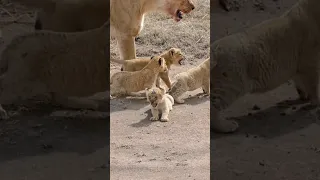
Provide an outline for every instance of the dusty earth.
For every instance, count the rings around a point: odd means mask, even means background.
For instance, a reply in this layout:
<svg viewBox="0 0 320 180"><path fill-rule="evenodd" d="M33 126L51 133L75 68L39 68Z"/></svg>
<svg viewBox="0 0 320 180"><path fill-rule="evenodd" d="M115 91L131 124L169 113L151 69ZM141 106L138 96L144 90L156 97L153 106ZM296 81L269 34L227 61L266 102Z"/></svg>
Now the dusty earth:
<svg viewBox="0 0 320 180"><path fill-rule="evenodd" d="M191 96L184 105L175 105L169 116L170 122L152 122L148 119L152 116L146 99L128 98L115 99L111 101L110 132L110 157L111 179L118 180L155 180L184 179L209 180L210 157L209 104L209 97L199 98L196 94L202 91L198 90L186 93L186 97ZM210 0L198 0L196 3L196 9L179 23L174 22L170 17L159 14L149 14L145 21L145 27L139 36L136 40L137 52L138 57L146 56L148 57L159 53L172 47L176 47L181 49L185 55L185 65L181 66L174 66L170 72L170 78L174 81L174 75L196 66L209 57L210 33ZM116 43L112 40L111 45L111 53L113 58L120 58L116 47ZM120 66L116 64L111 64L112 73L120 71Z"/></svg>
<svg viewBox="0 0 320 180"><path fill-rule="evenodd" d="M49 105L36 103L35 106L27 103L23 106L17 105L4 108L9 108L9 114L13 117L5 121L0 121L0 179L7 180L69 180L73 179L82 180L105 180L109 175L108 167L109 151L109 138L108 134L109 124L108 120L109 116L104 113L88 111L76 111L61 109ZM34 11L8 2L1 1L0 8L1 49L15 36L24 32L33 30L33 21Z"/></svg>
<svg viewBox="0 0 320 180"><path fill-rule="evenodd" d="M320 114L314 109L308 109L307 104L291 105L297 97L291 83L287 83L271 92L261 95L251 95L240 99L234 104L223 114L227 117L237 119L241 126L239 132L229 135L211 134L211 167L212 179L217 180L231 180L235 179L240 180L254 180L258 179L265 180L316 180L320 179L320 173L319 169L320 163L320 143L319 138L320 134L319 117ZM253 1L249 0L236 3L238 11L232 11L228 12L216 7L212 8L211 13L211 38L213 41L228 34L233 33L272 17L278 16L293 5L298 0Z"/></svg>

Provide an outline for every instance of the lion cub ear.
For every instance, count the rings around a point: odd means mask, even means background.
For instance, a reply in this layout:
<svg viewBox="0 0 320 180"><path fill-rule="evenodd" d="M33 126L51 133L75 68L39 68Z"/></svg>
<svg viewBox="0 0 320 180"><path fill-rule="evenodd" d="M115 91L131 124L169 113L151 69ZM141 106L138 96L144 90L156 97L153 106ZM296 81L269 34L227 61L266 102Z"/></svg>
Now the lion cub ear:
<svg viewBox="0 0 320 180"><path fill-rule="evenodd" d="M151 58L151 61L154 57L155 56L151 56L150 60Z"/></svg>
<svg viewBox="0 0 320 180"><path fill-rule="evenodd" d="M161 66L163 62L163 58L159 58L159 60L158 61L160 66Z"/></svg>
<svg viewBox="0 0 320 180"><path fill-rule="evenodd" d="M163 95L164 94L166 93L166 92L164 88L160 87L158 87Z"/></svg>

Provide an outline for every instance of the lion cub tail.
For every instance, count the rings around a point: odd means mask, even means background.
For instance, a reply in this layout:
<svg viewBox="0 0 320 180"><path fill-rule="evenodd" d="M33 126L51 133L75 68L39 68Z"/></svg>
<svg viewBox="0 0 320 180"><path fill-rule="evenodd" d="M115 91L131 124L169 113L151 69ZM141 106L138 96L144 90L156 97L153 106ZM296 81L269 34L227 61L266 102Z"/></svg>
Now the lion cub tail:
<svg viewBox="0 0 320 180"><path fill-rule="evenodd" d="M125 60L111 59L109 60L117 63L120 64L124 64L125 62Z"/></svg>

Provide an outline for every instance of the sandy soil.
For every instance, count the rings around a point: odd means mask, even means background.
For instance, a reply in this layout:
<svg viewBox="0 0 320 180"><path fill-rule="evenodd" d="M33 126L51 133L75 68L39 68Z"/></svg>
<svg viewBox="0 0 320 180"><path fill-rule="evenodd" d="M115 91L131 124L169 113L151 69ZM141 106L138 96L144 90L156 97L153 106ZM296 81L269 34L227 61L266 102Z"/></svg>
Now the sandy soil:
<svg viewBox="0 0 320 180"><path fill-rule="evenodd" d="M240 132L230 135L226 135L212 134L211 143L212 158L211 167L212 179L221 180L231 180L235 179L240 180L258 179L265 180L300 180L304 179L315 180L320 178L319 165L320 160L319 151L320 144L318 138L320 136L319 117L319 113L315 110L308 110L306 105L288 105L298 97L290 82L271 92L261 95L252 95L239 99L224 115L238 120L241 126ZM235 11L227 12L218 8L213 8L211 16L211 28L212 32L211 39L214 40L231 33L239 31L246 27L256 24L266 19L280 15L294 4L296 0L261 1L253 1L241 1L239 11ZM259 106L260 110L253 110L255 105Z"/></svg>
<svg viewBox="0 0 320 180"><path fill-rule="evenodd" d="M111 101L110 142L110 147L111 179L120 180L130 179L131 180L143 180L188 179L205 180L209 179L210 147L209 114L209 97L199 98L194 95L202 91L197 89L195 92L190 92L186 93L186 97L191 96L184 105L175 105L169 116L170 122L152 122L148 119L152 116L146 99L127 99L129 98L116 99ZM148 15L145 21L145 27L137 39L137 56L152 56L172 47L176 47L181 48L186 57L186 62L184 66L174 66L170 72L170 78L174 79L174 75L184 71L197 65L209 57L210 31L210 0L198 0L195 11L185 17L179 24L175 22L169 17L158 14L152 15ZM118 58L116 44L112 40L111 51L113 57ZM112 73L120 71L120 66L115 64L111 64Z"/></svg>
<svg viewBox="0 0 320 180"><path fill-rule="evenodd" d="M105 113L86 111L80 111L62 110L58 108L47 105L36 104L36 106L25 104L29 106L15 106L7 107L12 118L5 121L0 121L0 179L7 180L69 180L73 179L82 180L105 180L110 174L106 170L108 166L109 149L108 136L109 123L105 120L109 118ZM0 48L3 48L5 43L8 43L15 36L24 32L33 30L33 19L34 11L9 3L0 3L0 9L1 43ZM19 22L13 24L13 20Z"/></svg>

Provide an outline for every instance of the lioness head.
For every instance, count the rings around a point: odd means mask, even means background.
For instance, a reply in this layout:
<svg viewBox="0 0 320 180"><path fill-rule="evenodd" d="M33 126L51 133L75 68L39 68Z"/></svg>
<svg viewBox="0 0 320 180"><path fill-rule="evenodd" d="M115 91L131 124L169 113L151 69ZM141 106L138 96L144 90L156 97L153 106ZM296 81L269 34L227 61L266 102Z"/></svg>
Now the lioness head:
<svg viewBox="0 0 320 180"><path fill-rule="evenodd" d="M165 90L162 88L154 87L152 88L146 88L145 90L147 99L151 106L156 107L157 107L157 105L163 101L163 98L165 94Z"/></svg>
<svg viewBox="0 0 320 180"><path fill-rule="evenodd" d="M163 57L157 56L153 56L152 55L150 64L151 68L157 68L157 67L159 68L159 72L167 72L168 70L165 59Z"/></svg>
<svg viewBox="0 0 320 180"><path fill-rule="evenodd" d="M195 7L191 0L163 0L164 5L165 9L164 10L170 15L171 15L174 20L178 22L179 21L183 18L182 15L185 14L190 13Z"/></svg>

